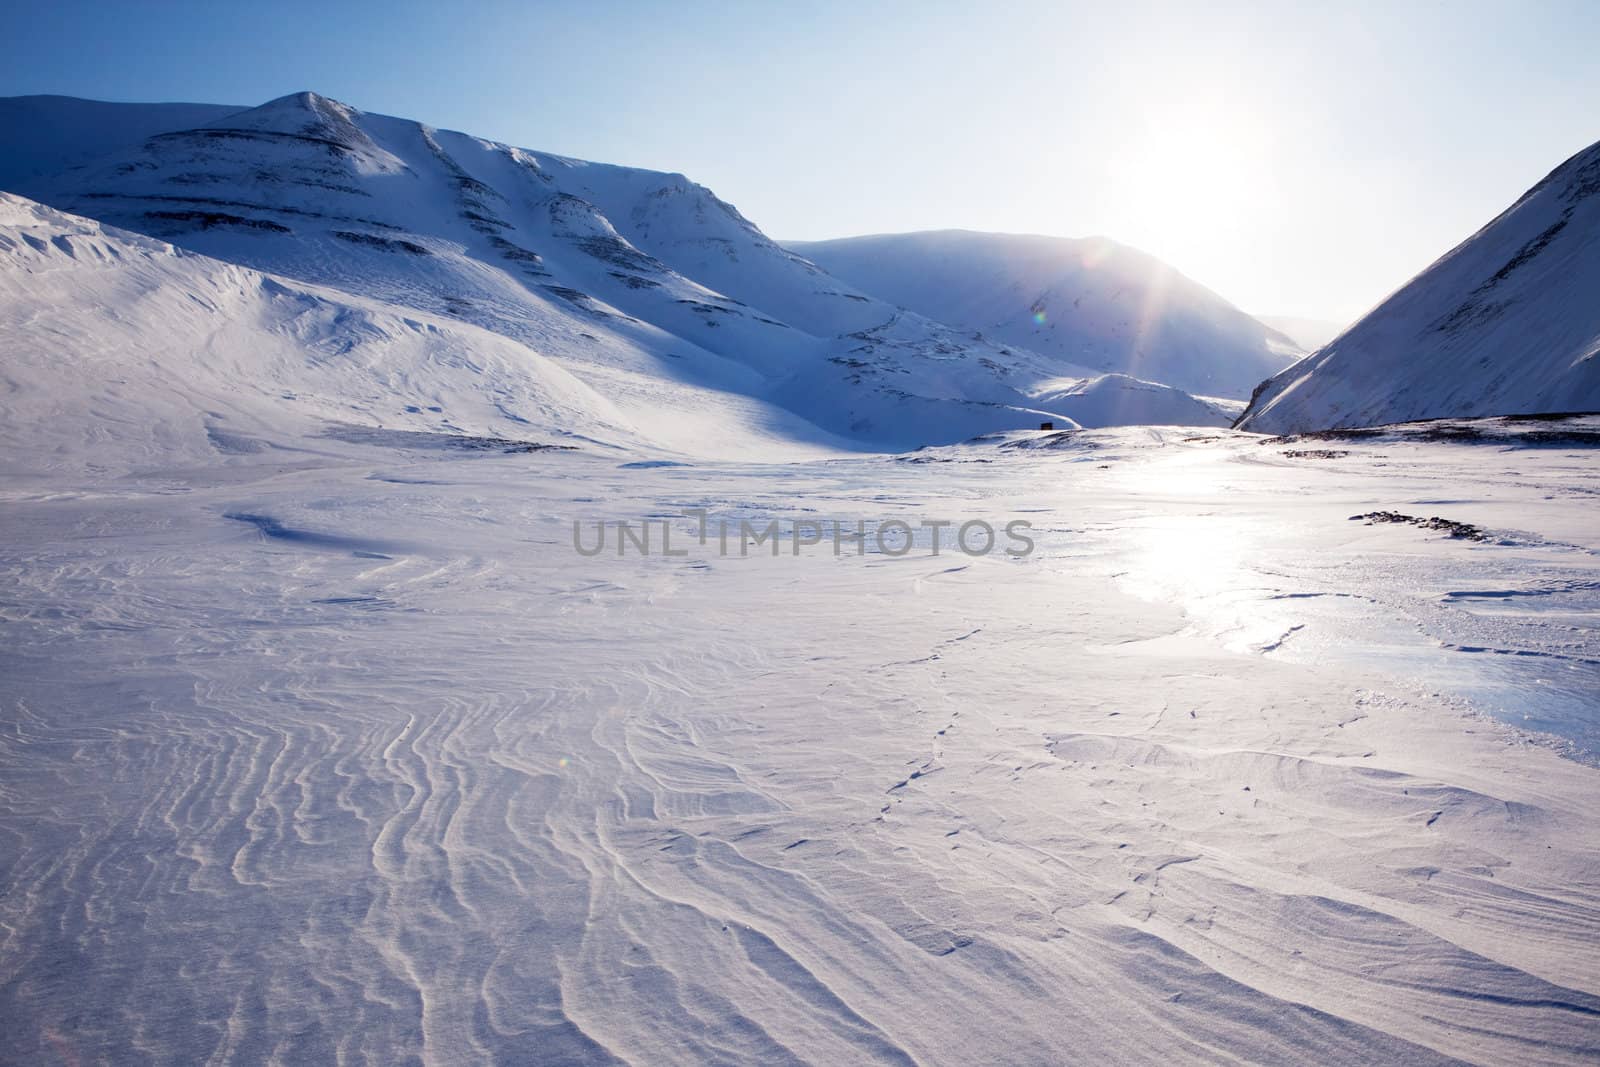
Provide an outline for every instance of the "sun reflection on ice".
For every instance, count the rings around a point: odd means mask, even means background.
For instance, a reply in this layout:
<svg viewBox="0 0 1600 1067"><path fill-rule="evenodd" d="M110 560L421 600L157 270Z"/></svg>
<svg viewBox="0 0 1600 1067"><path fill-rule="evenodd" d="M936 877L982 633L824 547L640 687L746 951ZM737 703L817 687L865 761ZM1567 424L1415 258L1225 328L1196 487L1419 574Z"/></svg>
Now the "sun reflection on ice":
<svg viewBox="0 0 1600 1067"><path fill-rule="evenodd" d="M1197 518L1163 519L1134 532L1139 546L1133 562L1137 572L1143 572L1145 582L1167 598L1189 599L1211 596L1238 585L1242 564L1240 535L1233 522L1218 517L1206 516Z"/></svg>
<svg viewBox="0 0 1600 1067"><path fill-rule="evenodd" d="M1180 636L1215 639L1231 652L1272 652L1301 627L1286 608L1273 600L1277 588L1253 566L1261 536L1246 520L1220 514L1162 516L1141 523L1126 531L1132 542L1128 569L1120 576L1126 590L1142 599L1175 603L1191 620Z"/></svg>

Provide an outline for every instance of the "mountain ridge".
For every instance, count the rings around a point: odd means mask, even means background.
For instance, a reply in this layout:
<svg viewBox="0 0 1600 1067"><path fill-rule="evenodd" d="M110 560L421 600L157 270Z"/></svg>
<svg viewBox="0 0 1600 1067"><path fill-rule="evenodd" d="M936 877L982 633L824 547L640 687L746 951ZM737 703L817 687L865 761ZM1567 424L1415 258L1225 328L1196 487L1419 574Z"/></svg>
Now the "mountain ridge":
<svg viewBox="0 0 1600 1067"><path fill-rule="evenodd" d="M19 192L62 210L244 267L442 322L453 320L500 335L584 378L615 386L615 375L748 398L808 421L818 436L874 450L899 450L1051 421L1071 426L1070 413L1049 406L1056 397L1099 418L1160 422L1185 411L1216 425L1216 408L1117 377L1085 392L1108 372L892 304L772 240L732 205L680 173L592 162L517 147L358 108L303 90L246 110L204 105L206 122L153 132L86 162L17 183ZM136 124L142 129L173 123L188 105L157 105ZM65 98L63 126L85 108L115 107Z"/></svg>
<svg viewBox="0 0 1600 1067"><path fill-rule="evenodd" d="M188 129L163 132L88 164L24 185L19 191L63 210L168 241L228 262L491 329L539 351L554 346L575 367L614 360L621 349L633 369L743 393L813 421L823 432L859 440L864 447L898 449L1029 424L1058 413L1037 411L1025 388L1055 371L1030 353L1006 352L919 316L907 315L836 281L772 242L732 207L681 175L570 160L358 109L303 91Z"/></svg>

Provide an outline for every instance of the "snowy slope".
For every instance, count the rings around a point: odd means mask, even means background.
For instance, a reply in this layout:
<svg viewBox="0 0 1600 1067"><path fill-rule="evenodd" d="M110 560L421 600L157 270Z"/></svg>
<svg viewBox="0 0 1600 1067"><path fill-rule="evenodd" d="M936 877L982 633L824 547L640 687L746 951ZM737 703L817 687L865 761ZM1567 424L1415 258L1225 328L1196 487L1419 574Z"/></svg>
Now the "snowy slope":
<svg viewBox="0 0 1600 1067"><path fill-rule="evenodd" d="M864 291L904 307L974 331L996 342L1039 352L1062 364L1062 374L1113 372L1164 383L1191 393L1243 398L1258 384L1301 353L1294 343L1151 256L1103 238L1075 239L951 230L789 243L789 247Z"/></svg>
<svg viewBox="0 0 1600 1067"><path fill-rule="evenodd" d="M1600 147L1599 143L1569 159L1494 220L1427 269L1330 344L1267 382L1241 421L1241 428L1272 433L1381 424L1433 417L1600 410Z"/></svg>
<svg viewBox="0 0 1600 1067"><path fill-rule="evenodd" d="M356 109L302 92L195 128L162 133L86 166L24 184L24 192L50 204L225 260L425 314L470 323L564 360L739 394L772 404L865 447L902 448L1034 424L1042 416L1029 398L1038 382L1060 374L1039 357L973 338L855 291L774 244L728 205L680 175L586 163L527 151Z"/></svg>
<svg viewBox="0 0 1600 1067"><path fill-rule="evenodd" d="M61 171L167 131L190 128L245 109L236 106L180 103L116 103L50 95L0 97L0 189L11 190L31 179Z"/></svg>
<svg viewBox="0 0 1600 1067"><path fill-rule="evenodd" d="M1117 374L1107 374L1045 390L1037 398L1040 406L1065 414L1084 428L1099 428L1128 425L1176 425L1225 427L1236 417L1217 402L1210 402L1169 386Z"/></svg>
<svg viewBox="0 0 1600 1067"><path fill-rule="evenodd" d="M827 444L811 425L750 398L627 369L622 349L616 366L553 359L513 339L458 320L411 312L333 290L278 279L0 193L0 348L5 354L0 410L0 446L7 472L30 473L176 469L274 453L285 462L326 436L364 429L701 454L753 454L778 441L787 455L807 440Z"/></svg>

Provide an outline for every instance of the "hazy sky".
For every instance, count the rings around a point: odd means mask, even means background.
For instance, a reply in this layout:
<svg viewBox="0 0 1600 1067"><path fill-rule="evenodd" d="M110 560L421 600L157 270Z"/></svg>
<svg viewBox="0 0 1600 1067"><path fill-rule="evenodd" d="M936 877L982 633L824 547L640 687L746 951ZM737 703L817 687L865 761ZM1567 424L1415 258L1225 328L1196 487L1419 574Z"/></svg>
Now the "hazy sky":
<svg viewBox="0 0 1600 1067"><path fill-rule="evenodd" d="M58 93L116 100L181 100L250 104L309 88L370 111L402 115L539 150L683 172L712 188L774 237L796 239L946 227L1080 236L1100 233L1149 250L1253 313L1352 319L1486 221L1569 155L1600 138L1600 2L1206 3L661 3L167 3L17 4L10 12L0 94Z"/></svg>

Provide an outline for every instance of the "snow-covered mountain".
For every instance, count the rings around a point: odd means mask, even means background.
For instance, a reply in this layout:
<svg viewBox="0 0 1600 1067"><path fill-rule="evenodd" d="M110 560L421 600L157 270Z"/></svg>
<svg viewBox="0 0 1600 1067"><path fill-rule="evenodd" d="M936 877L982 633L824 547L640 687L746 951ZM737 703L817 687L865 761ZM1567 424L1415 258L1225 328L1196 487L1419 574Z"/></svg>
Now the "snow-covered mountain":
<svg viewBox="0 0 1600 1067"><path fill-rule="evenodd" d="M1445 255L1331 343L1265 383L1238 425L1243 429L1273 433L1362 426L1438 417L1600 410L1600 147L1599 143L1570 158L1494 220Z"/></svg>
<svg viewBox="0 0 1600 1067"><path fill-rule="evenodd" d="M1244 402L1221 399L1202 399L1167 385L1145 381L1119 374L1106 374L1091 378L1061 383L1058 388L1048 389L1037 397L1040 406L1063 413L1084 428L1098 428L1133 425L1229 426L1242 409Z"/></svg>
<svg viewBox="0 0 1600 1067"><path fill-rule="evenodd" d="M949 441L1065 416L1036 408L1032 397L1061 370L1047 358L980 339L863 294L772 242L728 204L681 175L596 164L531 152L398 118L367 114L312 93L300 93L193 127L162 132L85 165L20 183L20 191L46 203L222 260L383 304L401 315L453 321L486 330L553 359L608 397L615 371L772 405L863 447L898 448ZM448 432L451 412L441 411L434 428ZM74 122L75 104L59 120Z"/></svg>
<svg viewBox="0 0 1600 1067"><path fill-rule="evenodd" d="M1004 345L1031 349L1063 364L1062 373L1093 375L1111 372L1164 383L1191 393L1245 399L1254 386L1302 353L1296 344L1152 256L1103 238L1075 239L951 230L861 237L815 242L788 242L788 246L857 288L908 309L968 329Z"/></svg>
<svg viewBox="0 0 1600 1067"><path fill-rule="evenodd" d="M288 462L331 434L404 444L556 444L598 449L645 448L713 455L758 455L763 438L790 455L799 441L829 442L807 422L737 393L698 387L631 366L627 348L598 346L586 362L549 358L505 336L449 317L424 315L334 290L280 279L0 193L0 351L5 352L4 389L0 400L0 469L16 475L99 471L104 474L198 466L269 452Z"/></svg>

